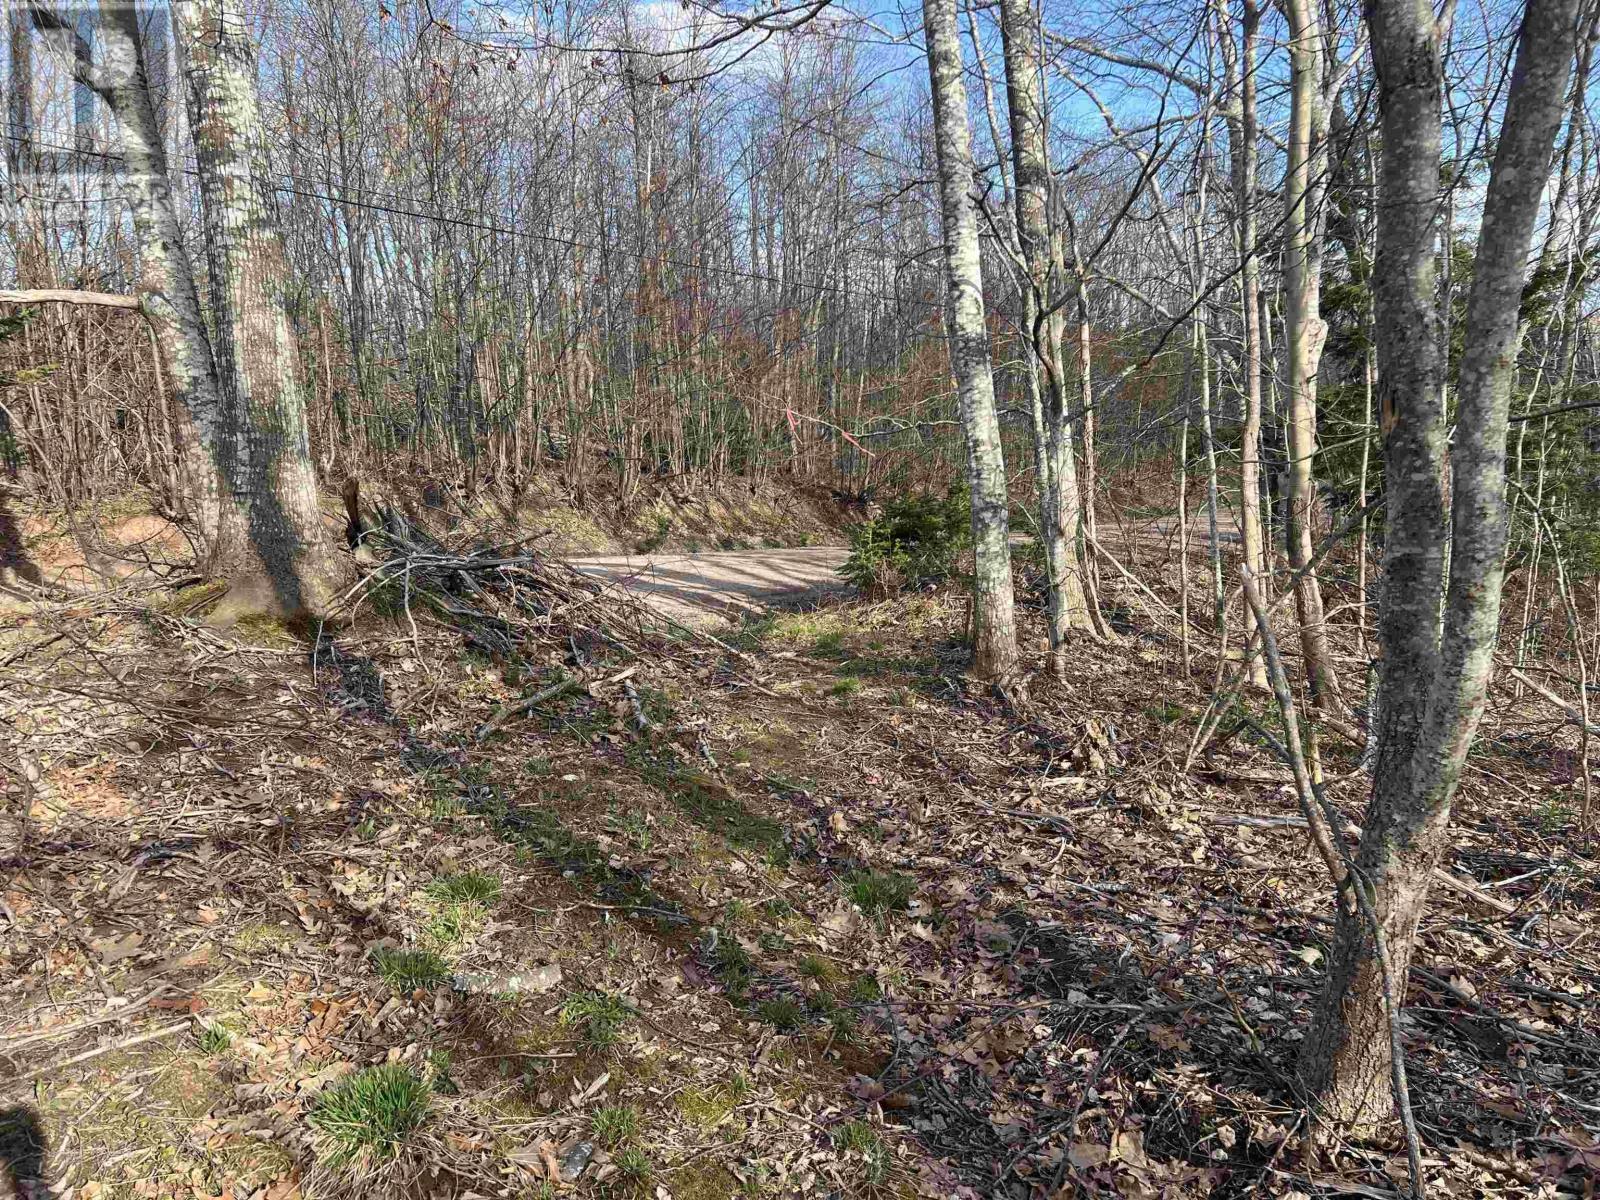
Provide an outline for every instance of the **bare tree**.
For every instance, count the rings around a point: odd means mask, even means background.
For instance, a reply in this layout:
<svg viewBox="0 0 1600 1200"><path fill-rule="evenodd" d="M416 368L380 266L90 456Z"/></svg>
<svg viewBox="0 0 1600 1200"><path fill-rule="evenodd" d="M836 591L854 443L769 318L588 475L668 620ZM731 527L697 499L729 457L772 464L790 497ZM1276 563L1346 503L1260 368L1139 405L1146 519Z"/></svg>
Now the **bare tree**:
<svg viewBox="0 0 1600 1200"><path fill-rule="evenodd" d="M1295 571L1295 596L1307 671L1317 700L1341 706L1340 692L1328 645L1322 591L1312 568L1314 503L1313 464L1317 442L1317 376L1328 328L1320 313L1321 231L1327 157L1327 99L1323 93L1327 54L1319 0L1285 0L1290 29L1291 110L1285 185L1286 233L1284 289L1286 302L1285 337L1290 391L1287 430L1289 500L1287 538L1289 564Z"/></svg>
<svg viewBox="0 0 1600 1200"><path fill-rule="evenodd" d="M1007 486L994 393L983 299L977 204L974 197L970 131L955 0L924 0L923 9L939 176L951 365L958 387L970 491L975 552L973 672L981 678L998 680L1012 673L1018 660L1008 532Z"/></svg>
<svg viewBox="0 0 1600 1200"><path fill-rule="evenodd" d="M1041 534L1045 553L1052 667L1058 675L1065 674L1067 647L1072 632L1096 634L1089 610L1080 558L1082 511L1064 366L1065 305L1069 299L1058 273L1050 210L1052 189L1047 151L1038 19L1030 0L1003 0L1000 7L1015 184L1016 229L1024 270L1024 338L1041 391L1039 441ZM1088 377L1080 367L1080 382Z"/></svg>
<svg viewBox="0 0 1600 1200"><path fill-rule="evenodd" d="M74 78L101 98L113 114L123 164L120 178L136 241L139 265L136 305L150 323L160 360L178 406L178 449L194 507L204 558L201 566L211 571L238 552L246 541L246 531L223 466L228 433L194 275L174 203L162 133L151 98L140 5L129 0L106 0L99 6L99 54L93 57L85 46L71 56ZM77 29L49 5L34 4L32 13L37 26L81 42Z"/></svg>
<svg viewBox="0 0 1600 1200"><path fill-rule="evenodd" d="M229 426L221 446L222 467L250 534L246 541L224 548L229 556L218 567L234 584L226 605L234 612L255 608L294 616L329 612L346 573L323 524L311 454L298 344L289 316L290 271L283 244L268 202L262 123L255 76L255 54L241 17L218 0L179 0L174 6L184 53L191 126L196 148L212 287L218 376Z"/></svg>
<svg viewBox="0 0 1600 1200"><path fill-rule="evenodd" d="M1449 458L1450 502L1445 504L1446 432L1435 281L1441 150L1441 28L1426 0L1375 0L1368 11L1380 95L1382 138L1375 303L1381 423L1385 438L1387 541L1378 634L1382 651L1377 759L1361 845L1341 890L1328 982L1302 1053L1301 1073L1329 1120L1359 1127L1384 1123L1390 1116L1391 1043L1386 1010L1404 986L1431 876L1446 845L1452 800L1484 703L1498 626L1507 539L1506 442L1520 300L1532 238L1574 54L1577 0L1529 0L1484 203L1458 379L1458 419Z"/></svg>
<svg viewBox="0 0 1600 1200"><path fill-rule="evenodd" d="M1234 37L1228 0L1216 0L1218 43L1223 61L1227 101L1224 112L1228 130L1232 195L1239 261L1240 316L1242 351L1240 366L1243 418L1240 434L1239 511L1244 564L1260 579L1266 576L1266 558L1261 512L1262 343L1260 301L1261 287L1258 198L1258 142L1256 90L1256 39L1261 17L1254 0L1242 0L1238 41ZM1263 687L1267 678L1259 656L1252 656L1249 666L1252 682Z"/></svg>

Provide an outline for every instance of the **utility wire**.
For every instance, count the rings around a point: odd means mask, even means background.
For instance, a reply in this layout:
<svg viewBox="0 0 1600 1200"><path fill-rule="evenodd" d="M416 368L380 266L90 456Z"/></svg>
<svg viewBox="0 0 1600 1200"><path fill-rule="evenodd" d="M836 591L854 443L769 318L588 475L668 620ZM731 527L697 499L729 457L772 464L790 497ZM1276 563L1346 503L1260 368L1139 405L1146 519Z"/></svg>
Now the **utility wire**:
<svg viewBox="0 0 1600 1200"><path fill-rule="evenodd" d="M329 194L278 182L271 184L277 193L408 218L602 254L610 253L688 271L738 278L782 288L791 288L818 293L876 299L895 304L941 308L943 302L880 292L872 289L841 288L835 285L783 279L763 273L730 266L712 266L667 256L656 257L622 246L603 246L521 228L427 212ZM32 138L6 133L7 140L41 150L121 163L121 155L36 141ZM423 199L394 193L374 193L412 204L426 203ZM198 176L198 169L186 166L180 169L185 175ZM288 175L281 177L300 183L303 177ZM374 191L357 187L357 191Z"/></svg>

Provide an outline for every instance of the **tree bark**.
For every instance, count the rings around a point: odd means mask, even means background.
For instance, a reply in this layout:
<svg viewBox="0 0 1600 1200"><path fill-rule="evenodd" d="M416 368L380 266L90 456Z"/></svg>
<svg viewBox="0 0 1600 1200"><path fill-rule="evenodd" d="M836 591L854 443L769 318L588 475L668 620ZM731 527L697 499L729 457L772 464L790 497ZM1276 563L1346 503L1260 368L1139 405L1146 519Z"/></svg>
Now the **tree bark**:
<svg viewBox="0 0 1600 1200"><path fill-rule="evenodd" d="M1046 144L1042 81L1038 49L1038 17L1030 0L1002 0L1000 7L1013 166L1017 235L1026 275L1024 317L1028 324L1025 337L1042 385L1044 452L1038 457L1046 476L1040 480L1041 522L1047 572L1048 622L1052 667L1057 676L1065 673L1067 648L1073 631L1093 633L1079 551L1082 513L1064 371L1065 297L1053 285L1054 247L1049 212L1051 187Z"/></svg>
<svg viewBox="0 0 1600 1200"><path fill-rule="evenodd" d="M1374 0L1368 10L1379 83L1383 138L1375 299L1381 424L1385 437L1388 538L1378 636L1383 654L1374 782L1351 886L1364 889L1390 959L1393 979L1405 980L1431 876L1442 855L1455 789L1484 704L1498 623L1509 520L1505 498L1506 435L1521 289L1575 48L1576 0L1529 0L1485 200L1458 381L1459 413L1451 462L1450 567L1445 581L1443 362L1434 293L1441 129L1440 33L1427 0ZM1338 1125L1369 1130L1388 1123L1390 1055L1374 931L1347 891L1340 897L1328 982L1302 1053L1301 1075L1327 1118Z"/></svg>
<svg viewBox="0 0 1600 1200"><path fill-rule="evenodd" d="M347 574L322 521L312 460L298 345L288 312L289 271L282 240L268 202L262 125L255 76L255 55L241 16L219 0L179 0L174 6L182 48L211 274L218 374L227 426L221 462L249 531L248 543L219 567L234 585L225 604L233 614L255 609L290 617L327 615L336 601Z"/></svg>
<svg viewBox="0 0 1600 1200"><path fill-rule="evenodd" d="M1315 502L1313 464L1316 449L1317 375L1328 328L1320 313L1320 255L1315 250L1320 236L1325 152L1322 81L1325 52L1318 0L1287 0L1290 29L1291 110L1286 187L1287 220L1285 262L1286 340L1290 393L1287 435L1289 496L1287 537L1288 561L1296 574L1295 591L1302 646L1315 699L1342 708L1342 700L1327 641L1324 609L1319 582L1312 570Z"/></svg>
<svg viewBox="0 0 1600 1200"><path fill-rule="evenodd" d="M1261 510L1262 337L1260 319L1260 260L1258 251L1257 172L1256 38L1261 12L1253 0L1243 0L1238 43L1233 40L1228 0L1219 0L1219 38L1229 95L1238 97L1225 108L1230 148L1230 172L1240 264L1240 306L1243 360L1241 364L1243 412L1240 452L1240 520L1243 562L1259 581L1267 576L1267 566ZM1260 654L1248 656L1251 683L1265 689L1268 680Z"/></svg>
<svg viewBox="0 0 1600 1200"><path fill-rule="evenodd" d="M996 410L983 300L977 210L974 198L970 131L954 0L923 0L941 204L951 366L957 382L971 500L975 553L973 674L996 681L1014 672L1018 659L1008 534L1007 484Z"/></svg>

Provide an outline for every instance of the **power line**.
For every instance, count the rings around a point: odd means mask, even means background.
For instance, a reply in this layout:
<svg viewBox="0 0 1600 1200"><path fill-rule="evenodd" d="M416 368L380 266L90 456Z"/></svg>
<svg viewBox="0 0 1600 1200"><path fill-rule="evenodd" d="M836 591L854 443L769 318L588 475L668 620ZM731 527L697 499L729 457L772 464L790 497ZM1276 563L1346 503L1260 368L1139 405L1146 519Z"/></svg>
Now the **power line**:
<svg viewBox="0 0 1600 1200"><path fill-rule="evenodd" d="M318 192L277 182L271 185L279 193L392 215L596 253L616 253L626 257L699 273L725 276L816 293L878 299L898 305L906 304L940 308L943 301L930 301L867 289L842 288L835 285L792 280L730 266L711 266L672 257L656 257L621 246L606 247L546 233L540 233L515 227L420 211ZM35 149L122 163L122 155L42 142L7 132L6 139ZM354 189L412 204L426 203L418 197L359 188ZM186 166L180 169L188 176L199 176L198 168ZM303 177L283 175L295 183L303 182Z"/></svg>

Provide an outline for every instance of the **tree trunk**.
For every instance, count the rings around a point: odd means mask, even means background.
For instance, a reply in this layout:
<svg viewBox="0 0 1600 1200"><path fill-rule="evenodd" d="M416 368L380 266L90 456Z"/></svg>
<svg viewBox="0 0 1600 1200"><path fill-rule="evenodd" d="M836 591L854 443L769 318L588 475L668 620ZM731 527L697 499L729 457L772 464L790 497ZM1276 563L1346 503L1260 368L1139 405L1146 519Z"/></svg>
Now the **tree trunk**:
<svg viewBox="0 0 1600 1200"><path fill-rule="evenodd" d="M1258 580L1266 579L1267 567L1261 509L1262 340L1260 318L1260 261L1258 253L1256 71L1255 41L1261 14L1253 0L1243 0L1239 42L1235 45L1229 23L1231 19L1226 0L1219 0L1219 30L1228 94L1239 99L1227 109L1230 150L1230 170L1240 262L1240 309L1243 347L1242 378L1243 421L1240 437L1240 523L1244 563ZM1266 672L1259 653L1248 657L1251 683L1264 688L1267 684Z"/></svg>
<svg viewBox="0 0 1600 1200"><path fill-rule="evenodd" d="M1000 6L1015 189L1017 236L1025 271L1025 336L1042 389L1044 452L1040 455L1041 532L1044 541L1052 667L1057 675L1065 674L1067 646L1073 631L1094 633L1080 562L1082 507L1064 374L1065 297L1053 289L1054 242L1050 225L1050 184L1038 43L1038 19L1030 0L1003 0Z"/></svg>
<svg viewBox="0 0 1600 1200"><path fill-rule="evenodd" d="M1321 230L1320 203L1325 191L1318 169L1326 139L1319 137L1324 47L1318 0L1287 0L1290 27L1291 114L1286 185L1287 224L1285 262L1286 335L1290 396L1286 443L1289 458L1287 548L1290 566L1296 572L1295 590L1302 645L1314 697L1320 703L1343 707L1327 641L1324 608L1319 583L1312 572L1314 505L1313 462L1316 449L1317 375L1328 326L1320 315L1320 257L1314 249Z"/></svg>
<svg viewBox="0 0 1600 1200"><path fill-rule="evenodd" d="M1529 0L1485 201L1458 381L1459 413L1451 462L1450 565L1446 589L1445 431L1434 253L1438 207L1441 90L1440 31L1423 0L1376 0L1368 9L1382 108L1382 158L1375 299L1381 423L1385 436L1387 532L1383 595L1378 632L1383 656L1374 783L1350 886L1363 888L1374 920L1369 921L1348 892L1340 897L1328 982L1302 1053L1301 1076L1330 1121L1360 1130L1385 1125L1390 1117L1390 1053L1375 923L1394 979L1404 986L1430 877L1443 852L1454 792L1484 704L1498 623L1508 521L1504 492L1509 396L1524 275L1573 55L1577 0Z"/></svg>
<svg viewBox="0 0 1600 1200"><path fill-rule="evenodd" d="M957 382L965 444L975 550L973 673L982 679L1001 679L1014 671L1018 659L1008 534L1007 484L994 393L983 302L977 211L974 198L970 131L954 0L923 0L938 167L952 369Z"/></svg>
<svg viewBox="0 0 1600 1200"><path fill-rule="evenodd" d="M223 444L223 469L248 526L249 541L218 567L234 584L225 603L231 615L253 610L286 616L325 615L335 603L346 573L323 523L312 461L297 340L288 313L289 272L282 241L268 203L262 127L254 74L255 54L239 13L225 12L222 0L180 0L173 6L185 55L185 72L209 256L216 332L215 349L229 444Z"/></svg>

